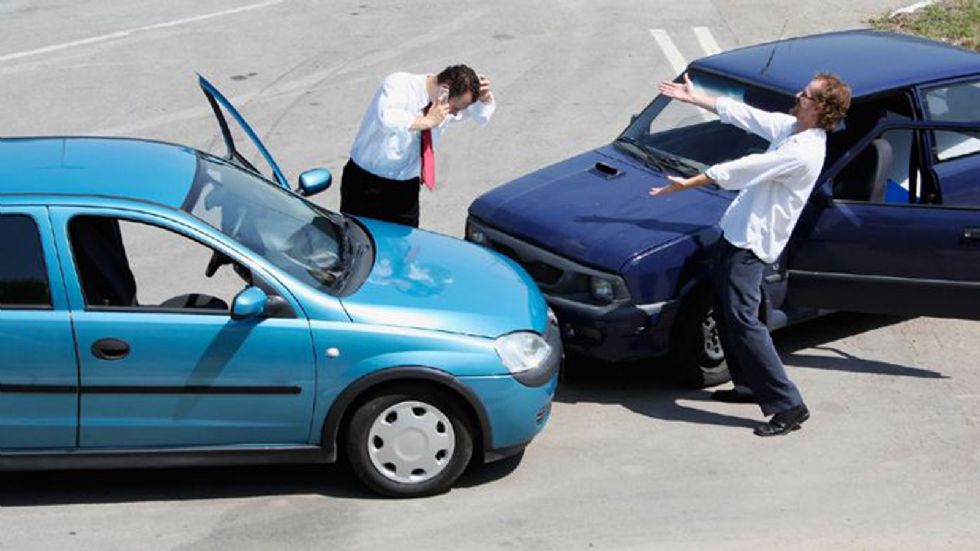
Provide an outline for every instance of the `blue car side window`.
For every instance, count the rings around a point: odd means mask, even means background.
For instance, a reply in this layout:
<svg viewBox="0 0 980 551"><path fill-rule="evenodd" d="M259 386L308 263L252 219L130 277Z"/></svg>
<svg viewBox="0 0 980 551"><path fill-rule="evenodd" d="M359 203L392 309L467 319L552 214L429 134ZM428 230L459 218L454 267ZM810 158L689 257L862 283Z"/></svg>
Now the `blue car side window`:
<svg viewBox="0 0 980 551"><path fill-rule="evenodd" d="M48 308L52 307L49 282L38 228L33 219L25 215L0 215L0 293L0 309L23 308Z"/></svg>
<svg viewBox="0 0 980 551"><path fill-rule="evenodd" d="M980 121L980 82L971 82L933 88L925 92L925 100L927 120L941 122L969 122ZM934 131L935 149L936 158L939 162L974 154L980 151L980 127L973 132Z"/></svg>

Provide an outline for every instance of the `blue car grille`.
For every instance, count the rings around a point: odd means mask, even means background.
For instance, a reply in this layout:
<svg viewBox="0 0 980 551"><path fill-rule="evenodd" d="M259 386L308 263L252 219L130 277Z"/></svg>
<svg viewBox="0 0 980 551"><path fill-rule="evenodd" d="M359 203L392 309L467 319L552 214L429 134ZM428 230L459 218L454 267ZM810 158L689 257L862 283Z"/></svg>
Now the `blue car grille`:
<svg viewBox="0 0 980 551"><path fill-rule="evenodd" d="M552 286L557 284L561 278L564 272L560 269L547 263L535 260L527 260L518 255L514 249L505 245L495 242L491 242L492 248L510 258L522 266L531 276L537 283L547 286Z"/></svg>

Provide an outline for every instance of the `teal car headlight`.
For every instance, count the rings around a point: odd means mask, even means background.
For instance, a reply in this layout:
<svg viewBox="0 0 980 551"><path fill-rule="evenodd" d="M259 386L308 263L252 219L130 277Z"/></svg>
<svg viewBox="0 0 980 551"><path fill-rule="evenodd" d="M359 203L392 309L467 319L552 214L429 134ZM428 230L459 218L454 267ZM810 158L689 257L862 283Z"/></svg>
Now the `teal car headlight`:
<svg viewBox="0 0 980 551"><path fill-rule="evenodd" d="M515 332L497 338L494 344L497 353L505 366L513 374L526 372L543 366L552 353L552 347L539 334L532 332Z"/></svg>

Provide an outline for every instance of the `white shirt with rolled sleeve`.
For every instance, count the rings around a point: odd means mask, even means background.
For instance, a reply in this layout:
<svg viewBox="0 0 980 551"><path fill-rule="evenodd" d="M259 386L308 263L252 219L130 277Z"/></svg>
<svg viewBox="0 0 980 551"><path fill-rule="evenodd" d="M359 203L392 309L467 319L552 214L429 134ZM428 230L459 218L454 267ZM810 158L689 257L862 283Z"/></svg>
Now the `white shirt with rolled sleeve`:
<svg viewBox="0 0 980 551"><path fill-rule="evenodd" d="M774 263L785 247L808 199L823 165L826 149L826 132L822 129L810 129L794 134L796 119L792 115L762 111L728 98L717 99L716 110L722 122L732 124L766 139L772 143L766 153L754 154L712 166L705 174L723 188L740 191L719 222L725 238L734 246L750 250L766 263Z"/></svg>
<svg viewBox="0 0 980 551"><path fill-rule="evenodd" d="M358 133L352 146L350 157L361 168L377 176L394 180L409 180L420 176L421 164L421 132L408 129L417 117L421 116L424 108L431 102L426 86L427 75L398 72L387 76L377 90L365 113ZM495 102L485 103L477 99L467 108L454 115L449 114L441 126L432 129L433 146L437 147L442 134L447 126L472 117L481 127L488 123L495 109Z"/></svg>

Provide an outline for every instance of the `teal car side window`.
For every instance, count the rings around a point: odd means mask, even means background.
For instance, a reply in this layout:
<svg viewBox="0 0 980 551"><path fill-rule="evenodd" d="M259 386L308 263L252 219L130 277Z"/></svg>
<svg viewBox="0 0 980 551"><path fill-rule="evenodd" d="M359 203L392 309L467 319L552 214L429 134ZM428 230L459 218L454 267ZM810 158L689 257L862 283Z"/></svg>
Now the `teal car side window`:
<svg viewBox="0 0 980 551"><path fill-rule="evenodd" d="M132 309L162 311L184 311L227 315L235 295L250 285L260 286L270 296L276 294L272 287L252 274L251 270L194 239L156 225L119 218L83 215L74 217L69 224L69 235L74 259L87 308ZM225 264L231 264L231 268L219 269Z"/></svg>
<svg viewBox="0 0 980 551"><path fill-rule="evenodd" d="M0 279L0 309L48 308L52 306L50 290L40 237L37 225L31 217L24 215L0 215Z"/></svg>

